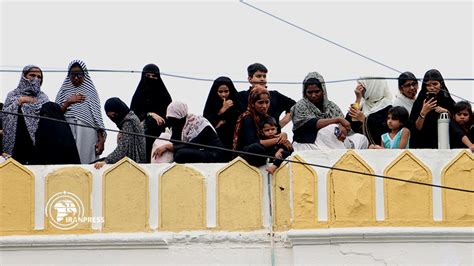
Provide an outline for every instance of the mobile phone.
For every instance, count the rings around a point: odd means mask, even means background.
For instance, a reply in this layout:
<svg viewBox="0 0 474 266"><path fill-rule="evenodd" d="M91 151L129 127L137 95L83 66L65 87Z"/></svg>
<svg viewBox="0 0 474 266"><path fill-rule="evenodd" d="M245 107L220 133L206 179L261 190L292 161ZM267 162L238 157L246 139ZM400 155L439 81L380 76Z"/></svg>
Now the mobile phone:
<svg viewBox="0 0 474 266"><path fill-rule="evenodd" d="M436 94L434 93L427 93L426 96L427 101L428 100L435 99L436 101Z"/></svg>

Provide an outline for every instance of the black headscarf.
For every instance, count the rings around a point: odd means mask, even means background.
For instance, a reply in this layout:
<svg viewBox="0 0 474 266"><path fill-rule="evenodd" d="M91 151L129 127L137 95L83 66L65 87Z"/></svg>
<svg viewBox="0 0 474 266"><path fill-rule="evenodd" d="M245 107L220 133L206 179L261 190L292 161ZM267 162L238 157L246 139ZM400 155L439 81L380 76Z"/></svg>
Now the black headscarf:
<svg viewBox="0 0 474 266"><path fill-rule="evenodd" d="M204 109L203 116L208 119L212 114L216 114L223 106L223 100L219 97L218 92L218 88L223 85L226 85L229 89L229 95L228 99L233 101L233 105L231 109L237 110L239 112L239 116L244 110L244 109L241 103L239 95L231 79L227 77L221 76L214 81L210 90Z"/></svg>
<svg viewBox="0 0 474 266"><path fill-rule="evenodd" d="M140 82L134 94L131 103L130 108L139 118L141 122L145 119L148 112L153 112L157 114L163 118L165 118L168 105L173 101L166 87L161 78L160 73L159 67L153 64L148 64L143 68ZM147 73L152 73L156 75L158 79L148 78L144 75Z"/></svg>
<svg viewBox="0 0 474 266"><path fill-rule="evenodd" d="M74 138L72 134L70 126L66 122L65 117L61 110L61 108L56 102L48 102L43 104L40 111L40 116L47 117L60 120L65 122L54 121L43 118L40 119L36 133L35 154L33 162L35 164L42 164L46 165L55 164L81 164L80 159Z"/></svg>
<svg viewBox="0 0 474 266"><path fill-rule="evenodd" d="M213 83L206 102L203 115L215 128L221 120L225 120L225 124L216 129L216 131L224 146L225 147L230 149L232 148L233 134L237 120L241 113L245 110L240 100L240 97L231 79L227 77L218 77ZM233 106L227 110L222 115L218 115L219 110L223 107L223 101L218 94L218 88L223 85L226 85L229 90L228 100L233 100Z"/></svg>
<svg viewBox="0 0 474 266"><path fill-rule="evenodd" d="M422 109L424 100L426 99L427 90L426 86L426 82L434 80L440 82L441 88L436 97L437 101L437 105L446 109L451 112L453 110L455 102L451 97L448 89L445 84L444 79L439 71L435 69L431 69L425 73L420 91L414 103L410 116L410 120L413 125L415 125L417 119ZM410 147L413 148L437 148L438 139L437 135L437 122L439 114L432 109L425 117L422 129L420 130L414 130L411 140Z"/></svg>
<svg viewBox="0 0 474 266"><path fill-rule="evenodd" d="M109 98L106 102L104 106L106 112L114 112L118 115L112 118L109 117L117 126L120 130L121 129L125 118L130 111L130 110L126 104L120 99L116 97L112 97L114 98Z"/></svg>

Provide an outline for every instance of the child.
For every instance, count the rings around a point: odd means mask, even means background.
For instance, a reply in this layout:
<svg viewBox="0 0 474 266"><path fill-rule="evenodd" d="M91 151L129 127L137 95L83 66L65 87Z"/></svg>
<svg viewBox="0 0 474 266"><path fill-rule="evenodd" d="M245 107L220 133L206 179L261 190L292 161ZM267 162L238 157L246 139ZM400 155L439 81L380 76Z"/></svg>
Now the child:
<svg viewBox="0 0 474 266"><path fill-rule="evenodd" d="M278 131L280 132L282 128L286 125L291 121L290 110L291 108L296 102L292 99L282 94L276 90L269 90L270 107L267 114L273 117L278 121L277 126ZM248 105L248 100L252 87L256 84L260 84L266 87L267 83L267 77L268 69L263 65L259 63L255 63L248 66L247 71L248 76L248 80L251 86L248 90L242 91L239 92L240 100L245 111ZM280 121L278 120L283 112L285 112L285 115Z"/></svg>
<svg viewBox="0 0 474 266"><path fill-rule="evenodd" d="M291 144L288 140L282 141L281 142L280 135L281 134L277 134L277 125L276 121L273 117L267 116L266 118L261 120L260 125L260 133L262 139L275 139L275 144L271 146L265 148L267 155L275 157L280 159L284 159L291 155L293 148ZM274 160L272 165L266 169L272 175L276 169L281 165L282 161L280 160Z"/></svg>
<svg viewBox="0 0 474 266"><path fill-rule="evenodd" d="M468 148L474 152L474 124L471 105L467 101L462 101L455 104L453 112L453 118L450 123L450 148Z"/></svg>
<svg viewBox="0 0 474 266"><path fill-rule="evenodd" d="M409 148L410 131L407 127L409 119L409 115L407 109L400 106L396 106L389 109L387 117L387 125L391 131L384 134L380 137L382 138L381 145L372 145L368 148L381 149L405 149Z"/></svg>

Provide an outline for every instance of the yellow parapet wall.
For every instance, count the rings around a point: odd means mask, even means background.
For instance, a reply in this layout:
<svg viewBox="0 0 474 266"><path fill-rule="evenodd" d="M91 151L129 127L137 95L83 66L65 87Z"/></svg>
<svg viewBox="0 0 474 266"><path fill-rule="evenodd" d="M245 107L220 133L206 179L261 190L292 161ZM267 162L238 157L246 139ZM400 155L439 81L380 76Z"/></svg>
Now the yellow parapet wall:
<svg viewBox="0 0 474 266"><path fill-rule="evenodd" d="M346 172L335 170L330 170L328 174L329 214L330 220L336 222L347 222L349 225L351 221L360 221L375 222L375 184L373 176ZM363 173L374 174L373 170L362 158L352 151L347 151L334 166L335 168L348 169Z"/></svg>
<svg viewBox="0 0 474 266"><path fill-rule="evenodd" d="M118 162L111 168L105 171L103 176L103 213L105 222L102 229L107 232L126 232L147 231L149 228L149 178L144 170L131 160L126 157Z"/></svg>
<svg viewBox="0 0 474 266"><path fill-rule="evenodd" d="M162 230L170 230L174 231L185 230L193 230L206 229L206 196L205 179L202 174L192 168L181 165L174 165L160 176L159 209L159 228Z"/></svg>
<svg viewBox="0 0 474 266"><path fill-rule="evenodd" d="M10 159L1 164L0 165L0 233L5 234L21 234L33 232L34 227L35 188L35 178L32 172L28 169L12 159Z"/></svg>
<svg viewBox="0 0 474 266"><path fill-rule="evenodd" d="M308 153L292 156L293 162L284 162L271 179L271 187L267 187L267 174L263 168L259 169L238 158L227 164L198 164L194 165L164 164L159 165L145 164L139 165L127 158L98 171L89 165L67 166L24 166L11 159L0 164L0 235L63 234L87 234L103 232L139 232L201 230L249 231L272 227L279 231L302 229L338 227L403 226L454 226L474 226L474 197L472 193L443 189L374 177L373 173L409 180L470 190L474 189L474 156L467 150L424 150L399 151L331 151ZM365 174L328 169L307 165L307 162L320 163ZM65 228L75 215L85 217L79 225ZM87 216L103 220L87 220ZM59 225L52 222L52 217L59 221ZM51 199L62 198L57 203Z"/></svg>
<svg viewBox="0 0 474 266"><path fill-rule="evenodd" d="M249 165L246 161L238 157L231 162L217 173L217 214L218 228L222 230L245 230L258 229L263 227L262 218L262 175L258 169Z"/></svg>
<svg viewBox="0 0 474 266"><path fill-rule="evenodd" d="M442 172L442 184L445 186L449 186L463 188L470 190L474 190L474 157L466 151L463 151L444 168ZM447 221L467 221L474 222L474 194L462 193L456 193L456 191L452 191L444 190L442 195L443 197L443 219Z"/></svg>
<svg viewBox="0 0 474 266"><path fill-rule="evenodd" d="M48 216L57 215L54 211L54 206L48 206L48 201L52 203L49 199L54 200L56 194L59 196L66 191L75 195L81 200L83 215L86 217L92 217L91 199L92 193L92 173L80 167L65 167L48 174L46 177L45 186L45 200L47 207L45 213L45 221L44 221L46 233L58 233L62 234L67 233L86 233L91 231L91 221L85 221L77 224L71 223L74 227L65 231L59 226L54 223L54 219L52 219ZM65 227L67 227L67 223L64 223ZM49 215L48 212L52 212Z"/></svg>
<svg viewBox="0 0 474 266"><path fill-rule="evenodd" d="M385 218L389 221L433 221L432 187L424 186L411 183L395 181L386 179L384 182L385 206ZM432 183L432 174L428 167L424 164L411 153L409 151L405 151L388 166L384 172L385 176L396 177L403 179L425 183Z"/></svg>

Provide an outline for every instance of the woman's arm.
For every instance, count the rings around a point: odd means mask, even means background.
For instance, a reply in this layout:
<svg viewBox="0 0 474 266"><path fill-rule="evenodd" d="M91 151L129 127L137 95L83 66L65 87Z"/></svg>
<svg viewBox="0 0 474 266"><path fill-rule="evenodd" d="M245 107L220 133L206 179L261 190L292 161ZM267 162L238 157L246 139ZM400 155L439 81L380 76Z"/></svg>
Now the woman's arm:
<svg viewBox="0 0 474 266"><path fill-rule="evenodd" d="M425 118L428 113L436 108L437 104L436 100L433 98L432 98L427 101L426 98L423 102L423 106L416 121L415 120L415 125L416 129L421 130L423 126Z"/></svg>
<svg viewBox="0 0 474 266"><path fill-rule="evenodd" d="M135 145L134 144L134 137L132 134L128 134L125 132L134 132L134 129L132 123L134 123L130 120L126 120L123 125L122 129L123 133L121 138L119 138L117 142L117 146L114 151L105 158L105 162L110 164L111 163L115 163L120 160L126 156L128 151L131 150L131 146Z"/></svg>
<svg viewBox="0 0 474 266"><path fill-rule="evenodd" d="M329 125L334 124L340 123L341 124L345 127L348 128L350 128L350 124L348 121L341 117L335 117L337 118L333 118L321 119L317 120L316 124L316 128L319 129L320 129Z"/></svg>

